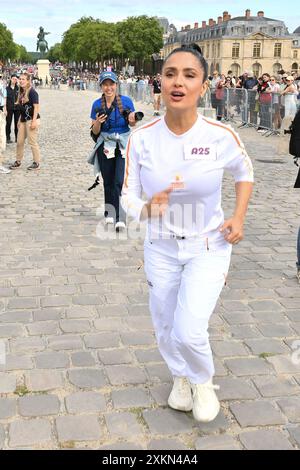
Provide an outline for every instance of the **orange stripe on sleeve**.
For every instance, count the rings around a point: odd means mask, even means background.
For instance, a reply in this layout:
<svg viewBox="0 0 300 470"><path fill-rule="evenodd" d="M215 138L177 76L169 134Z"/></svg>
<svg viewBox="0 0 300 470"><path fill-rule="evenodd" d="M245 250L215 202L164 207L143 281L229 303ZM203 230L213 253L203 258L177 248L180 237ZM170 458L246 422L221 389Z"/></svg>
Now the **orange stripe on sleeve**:
<svg viewBox="0 0 300 470"><path fill-rule="evenodd" d="M229 128L228 127L218 123L211 122L203 118L203 119L205 122L214 126L220 127L230 132L239 146L242 147L241 141L239 141L239 140L235 133Z"/></svg>

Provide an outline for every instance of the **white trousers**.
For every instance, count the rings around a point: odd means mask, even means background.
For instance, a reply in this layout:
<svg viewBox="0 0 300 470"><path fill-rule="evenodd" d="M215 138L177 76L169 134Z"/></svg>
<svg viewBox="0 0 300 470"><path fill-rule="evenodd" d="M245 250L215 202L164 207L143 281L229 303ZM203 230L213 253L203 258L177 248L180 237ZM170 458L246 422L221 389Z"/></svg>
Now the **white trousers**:
<svg viewBox="0 0 300 470"><path fill-rule="evenodd" d="M146 240L144 246L145 270L150 292L150 310L160 353L166 362L173 376L181 376L188 377L193 384L204 383L211 379L215 372L208 334L208 323L222 289L225 283L229 267L232 247L229 243L222 239L211 244L198 239L170 240Z"/></svg>

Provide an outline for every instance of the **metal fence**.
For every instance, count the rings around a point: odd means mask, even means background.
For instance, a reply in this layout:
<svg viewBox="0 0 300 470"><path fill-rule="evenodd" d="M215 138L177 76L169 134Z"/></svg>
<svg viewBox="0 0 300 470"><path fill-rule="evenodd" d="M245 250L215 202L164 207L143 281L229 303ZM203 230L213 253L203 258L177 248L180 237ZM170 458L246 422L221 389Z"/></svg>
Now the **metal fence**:
<svg viewBox="0 0 300 470"><path fill-rule="evenodd" d="M215 109L217 119L234 123L241 126L253 127L259 130L267 136L273 134L279 133L282 127L283 121L292 120L300 104L296 94L288 94L283 96L279 93L266 93L260 94L255 90L248 90L241 88L224 88L220 89L209 89L203 98L199 100L198 107L206 109ZM129 96L136 102L140 102L148 104L152 104L154 101L153 89L151 85L142 83L128 83L122 82L118 84L118 92L123 95ZM101 93L99 82L91 81L87 83L87 89Z"/></svg>
<svg viewBox="0 0 300 470"><path fill-rule="evenodd" d="M283 96L279 93L263 93L259 94L256 90L250 90L234 88L225 88L220 91L212 91L211 96L211 101L212 107L216 109L217 119L225 121L230 121L245 127L253 127L259 130L267 136L273 134L281 133L283 121L285 127L287 122L293 119L299 106L299 101L296 94L287 94Z"/></svg>
<svg viewBox="0 0 300 470"><path fill-rule="evenodd" d="M140 102L148 104L154 103L154 99L153 88L151 85L137 82L138 83L128 83L122 82L118 84L118 94L129 96L133 101ZM210 90L208 90L204 97L199 101L199 107L211 108L211 101ZM96 91L100 93L101 91L99 83L94 81L87 82L87 89L91 91Z"/></svg>

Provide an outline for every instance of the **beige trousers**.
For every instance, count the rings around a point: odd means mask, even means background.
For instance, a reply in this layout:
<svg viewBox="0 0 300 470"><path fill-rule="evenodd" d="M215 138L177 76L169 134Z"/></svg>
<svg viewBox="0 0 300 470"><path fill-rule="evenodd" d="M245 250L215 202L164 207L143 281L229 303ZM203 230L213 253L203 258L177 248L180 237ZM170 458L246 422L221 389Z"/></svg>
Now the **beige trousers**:
<svg viewBox="0 0 300 470"><path fill-rule="evenodd" d="M35 129L31 129L31 121L21 122L19 127L17 141L17 149L16 160L21 162L24 156L24 148L26 137L31 148L34 162L40 163L40 150L37 142L39 125L40 125L40 119L37 119L37 126Z"/></svg>

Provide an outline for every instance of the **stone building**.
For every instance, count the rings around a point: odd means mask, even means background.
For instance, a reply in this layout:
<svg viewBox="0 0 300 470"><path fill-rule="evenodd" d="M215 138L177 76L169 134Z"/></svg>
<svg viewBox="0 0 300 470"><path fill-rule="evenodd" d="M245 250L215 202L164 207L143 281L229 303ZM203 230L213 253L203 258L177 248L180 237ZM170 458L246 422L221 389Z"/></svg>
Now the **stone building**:
<svg viewBox="0 0 300 470"><path fill-rule="evenodd" d="M201 25L196 22L192 28L189 24L180 31L173 30L166 37L162 54L164 58L175 48L184 43L197 43L201 48L209 66L210 75L214 70L225 73L231 69L236 76L251 68L256 76L260 76L264 71L275 75L282 69L289 72L294 71L299 71L300 53L300 27L291 35L283 21L265 17L264 12L260 10L255 17L251 15L251 11L247 9L244 16L232 18L230 14L226 11L215 20L211 18L207 22L203 20Z"/></svg>

